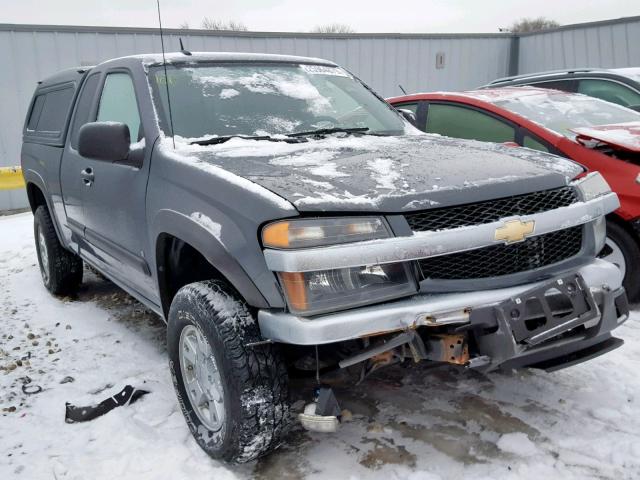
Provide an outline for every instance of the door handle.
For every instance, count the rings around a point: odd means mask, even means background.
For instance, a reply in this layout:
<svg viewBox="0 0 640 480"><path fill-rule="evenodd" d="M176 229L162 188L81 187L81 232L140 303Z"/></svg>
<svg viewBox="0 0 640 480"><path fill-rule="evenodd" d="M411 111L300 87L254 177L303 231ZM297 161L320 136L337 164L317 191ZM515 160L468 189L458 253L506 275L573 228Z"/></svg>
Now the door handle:
<svg viewBox="0 0 640 480"><path fill-rule="evenodd" d="M93 183L95 178L92 167L88 167L81 171L81 176L83 177L83 181L85 186L90 187Z"/></svg>

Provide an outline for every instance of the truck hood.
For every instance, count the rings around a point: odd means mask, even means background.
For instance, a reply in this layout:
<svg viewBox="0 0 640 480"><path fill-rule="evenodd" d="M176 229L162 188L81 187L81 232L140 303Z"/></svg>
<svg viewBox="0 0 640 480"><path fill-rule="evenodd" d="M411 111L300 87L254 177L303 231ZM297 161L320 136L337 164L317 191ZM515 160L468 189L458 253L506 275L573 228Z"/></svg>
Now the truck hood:
<svg viewBox="0 0 640 480"><path fill-rule="evenodd" d="M563 186L584 170L580 165L566 159L532 150L482 142L462 140L425 134L388 137L362 136L336 136L295 144L251 140L235 138L219 145L201 146L177 142L177 154L202 166L205 171L210 164L256 183L289 201L301 212L379 211L389 213L449 206L526 193Z"/></svg>
<svg viewBox="0 0 640 480"><path fill-rule="evenodd" d="M588 142L594 140L600 143L604 143L616 149L621 149L633 152L640 153L640 122L630 122L626 123L614 124L588 127L581 127L570 130L577 134L576 141L587 146Z"/></svg>

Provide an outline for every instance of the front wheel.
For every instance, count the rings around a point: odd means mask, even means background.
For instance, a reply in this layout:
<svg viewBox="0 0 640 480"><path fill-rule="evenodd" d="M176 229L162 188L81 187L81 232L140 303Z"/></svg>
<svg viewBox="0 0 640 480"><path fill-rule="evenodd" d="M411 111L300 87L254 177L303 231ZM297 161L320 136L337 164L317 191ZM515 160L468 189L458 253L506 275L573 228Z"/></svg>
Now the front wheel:
<svg viewBox="0 0 640 480"><path fill-rule="evenodd" d="M617 223L612 221L607 221L607 238L604 248L599 257L616 265L621 271L623 278L623 285L631 302L640 300L640 282L638 276L638 271L640 264L640 248L634 237L623 227Z"/></svg>
<svg viewBox="0 0 640 480"><path fill-rule="evenodd" d="M201 448L213 458L232 463L244 463L267 453L278 446L291 418L289 414L287 373L280 353L274 345L249 345L261 340L257 323L245 303L223 282L206 281L190 284L180 289L173 300L169 313L167 341L171 372L179 403L192 434Z"/></svg>

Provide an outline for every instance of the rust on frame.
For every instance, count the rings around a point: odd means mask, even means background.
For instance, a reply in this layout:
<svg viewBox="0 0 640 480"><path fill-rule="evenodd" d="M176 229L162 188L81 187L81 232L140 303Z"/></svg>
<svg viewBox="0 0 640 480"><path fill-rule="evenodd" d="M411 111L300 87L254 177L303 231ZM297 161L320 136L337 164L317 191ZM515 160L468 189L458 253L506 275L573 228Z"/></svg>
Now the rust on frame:
<svg viewBox="0 0 640 480"><path fill-rule="evenodd" d="M460 365L466 365L469 361L469 352L467 340L465 334L437 334L429 337L428 343L429 357L430 360L450 363Z"/></svg>

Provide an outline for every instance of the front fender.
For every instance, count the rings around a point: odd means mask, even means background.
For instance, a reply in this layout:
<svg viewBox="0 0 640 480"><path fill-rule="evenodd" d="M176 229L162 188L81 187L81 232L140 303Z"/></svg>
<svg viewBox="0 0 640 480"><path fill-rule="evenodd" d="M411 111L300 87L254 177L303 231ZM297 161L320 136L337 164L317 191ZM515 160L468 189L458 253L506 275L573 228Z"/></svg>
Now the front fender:
<svg viewBox="0 0 640 480"><path fill-rule="evenodd" d="M242 296L249 305L259 308L269 308L269 303L254 282L234 256L229 251L222 242L220 236L220 231L216 231L216 224L212 222L203 214L193 214L189 216L173 210L164 209L158 212L154 219L151 227L154 240L154 249L156 253L158 240L162 234L168 234L187 243L203 255L225 278ZM157 257L155 261L157 269Z"/></svg>

